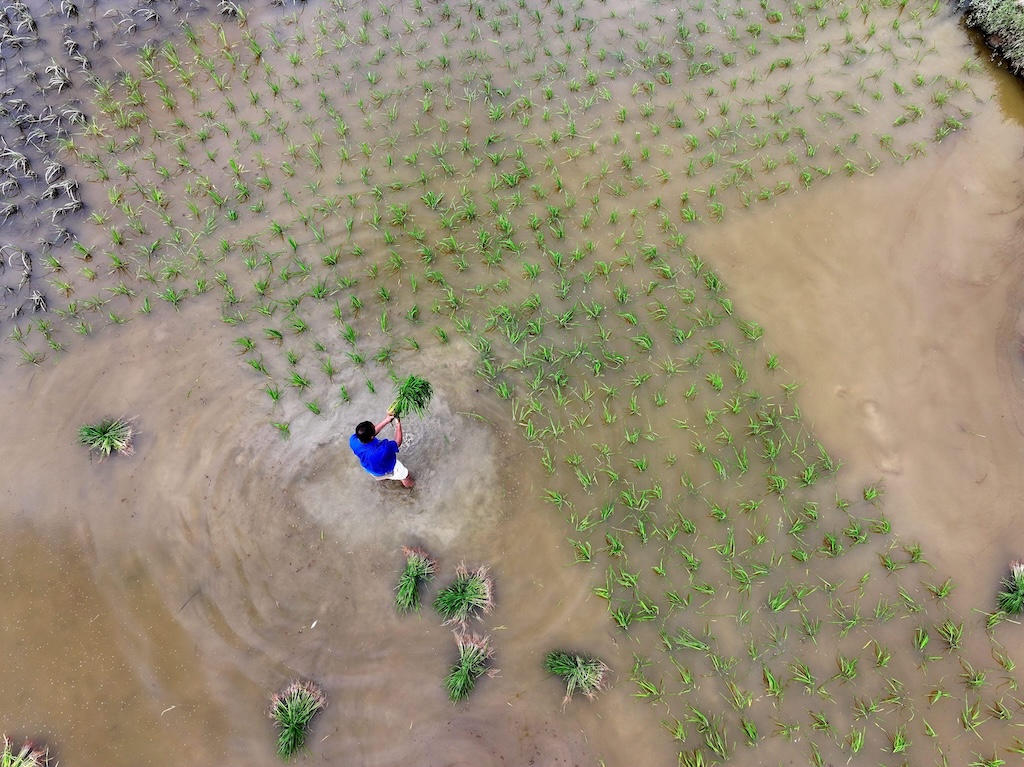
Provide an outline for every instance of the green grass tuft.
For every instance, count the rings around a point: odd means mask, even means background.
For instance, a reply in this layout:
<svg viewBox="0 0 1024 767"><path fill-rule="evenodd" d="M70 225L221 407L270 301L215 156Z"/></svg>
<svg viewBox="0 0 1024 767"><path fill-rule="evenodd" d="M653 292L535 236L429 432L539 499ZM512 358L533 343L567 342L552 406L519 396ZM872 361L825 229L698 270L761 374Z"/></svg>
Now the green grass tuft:
<svg viewBox="0 0 1024 767"><path fill-rule="evenodd" d="M1013 614L1024 612L1024 563L1017 561L1010 563L1011 573L1002 583L1006 589L998 594L997 601L999 608L1006 613Z"/></svg>
<svg viewBox="0 0 1024 767"><path fill-rule="evenodd" d="M489 637L455 632L455 638L459 654L458 660L444 680L444 684L452 702L459 702L468 696L474 688L476 680L487 671L488 661L493 654Z"/></svg>
<svg viewBox="0 0 1024 767"><path fill-rule="evenodd" d="M1024 7L1016 0L962 0L962 4L967 7L966 18L968 23L985 33L988 43L1005 57L1011 69L1017 73L1024 71Z"/></svg>
<svg viewBox="0 0 1024 767"><path fill-rule="evenodd" d="M42 767L48 763L48 755L46 750L38 748L31 742L26 742L16 753L12 741L4 734L3 739L3 748L0 752L0 767Z"/></svg>
<svg viewBox="0 0 1024 767"><path fill-rule="evenodd" d="M406 564L400 576L396 589L395 604L400 613L404 613L420 607L420 590L422 585L433 578L436 568L436 561L421 549L414 547L403 547L402 551L406 558Z"/></svg>
<svg viewBox="0 0 1024 767"><path fill-rule="evenodd" d="M114 452L128 456L134 453L133 441L134 429L130 419L122 417L117 419L105 419L95 424L88 424L80 426L78 432L79 443L86 446L91 450L98 451L102 459Z"/></svg>
<svg viewBox="0 0 1024 767"><path fill-rule="evenodd" d="M456 567L456 576L454 582L440 591L434 600L434 608L445 620L445 624L458 624L464 626L470 617L484 613L490 613L493 608L493 583L485 565L473 571L468 570L463 563Z"/></svg>
<svg viewBox="0 0 1024 767"><path fill-rule="evenodd" d="M563 651L552 651L546 655L544 663L545 670L552 674L562 677L566 683L567 689L563 703L567 702L575 692L580 691L590 699L606 687L606 677L609 671L608 667L599 659L584 655L568 653Z"/></svg>
<svg viewBox="0 0 1024 767"><path fill-rule="evenodd" d="M421 417L424 416L431 400L433 392L431 384L424 379L415 375L409 375L399 382L395 400L388 411L400 417L410 412L412 412Z"/></svg>
<svg viewBox="0 0 1024 767"><path fill-rule="evenodd" d="M279 756L286 760L291 758L303 747L310 724L317 712L327 705L326 694L314 682L295 680L285 690L273 697L269 715L277 724L280 730L277 740L277 749Z"/></svg>

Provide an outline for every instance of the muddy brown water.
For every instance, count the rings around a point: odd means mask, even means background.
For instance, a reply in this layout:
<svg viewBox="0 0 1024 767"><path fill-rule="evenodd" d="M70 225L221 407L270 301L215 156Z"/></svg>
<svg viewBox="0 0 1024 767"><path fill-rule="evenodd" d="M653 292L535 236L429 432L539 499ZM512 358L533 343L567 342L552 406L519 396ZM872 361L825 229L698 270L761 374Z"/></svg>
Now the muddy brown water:
<svg viewBox="0 0 1024 767"><path fill-rule="evenodd" d="M1017 81L1000 73L994 79L995 101L978 115L977 127L923 162L880 171L874 179L832 183L821 194L788 200L771 211L758 211L741 225L701 230L694 235L702 250L714 254L731 288L764 319L785 368L803 385L799 392L817 428L825 432L864 479L885 478L890 512L904 520L906 534L924 541L938 570L957 574L967 593L982 593L1014 555L1021 484L1018 469L1022 423L1018 392L1022 379L1020 296L1024 189L1020 169L1024 113Z"/></svg>
<svg viewBox="0 0 1024 767"><path fill-rule="evenodd" d="M549 646L583 634L607 649L613 644L611 628L591 599L585 573L568 568L560 521L532 500L537 493L521 445L500 423L503 414L454 373L451 355L429 366L435 378L450 374L426 423L408 423L408 462L420 482L414 492L376 485L351 465L345 442L351 426L345 418L328 418L323 433L285 442L269 433L239 370L208 343L209 317L160 325L137 323L122 336L96 343L80 361L45 371L13 370L20 394L41 408L19 408L25 419L10 422L6 447L4 593L13 610L3 633L6 689L29 690L17 712L4 711L10 729L56 742L62 763L166 763L169 754L203 763L274 764L266 693L294 676L312 676L331 689L331 702L315 729L317 760L357 759L361 764L398 764L414 757L423 764L535 763L578 764L605 738L626 738L646 712L618 699L565 718L556 682L540 673L540 659ZM399 619L389 605L401 544L427 545L448 572L458 561L489 563L499 583L500 606L481 629L514 651L499 655L499 677L482 681L472 706L452 708L438 682L438 671L453 660L451 634L425 614ZM92 460L67 438L68 424L81 421L84 398L108 412L162 412L162 418L145 417L132 459ZM33 456L41 442L52 445L44 462ZM34 470L48 474L47 483L28 479ZM366 401L368 411L387 403Z"/></svg>
<svg viewBox="0 0 1024 767"><path fill-rule="evenodd" d="M272 411L229 345L234 335L209 305L109 328L39 369L5 353L1 582L6 614L0 638L3 730L47 741L63 764L275 764L267 694L297 676L316 678L331 695L312 732L310 762L372 764L673 764L677 755L669 738L656 739L662 710L633 701L626 677L633 643L614 628L592 591L593 575L572 561L564 523L540 498L546 485L534 449L509 427L509 411L472 374L476 357L461 342L421 354L418 371L437 383L438 398L427 421L408 423L407 462L419 481L414 492L373 484L354 466L345 445L352 412L383 413L389 397L352 385L353 402L282 440L266 421L296 418L303 406L287 401ZM797 382L804 415L844 461L851 485L884 480L887 512L904 539L922 540L928 560L959 583L953 598L962 612L990 608L991 591L1021 543L1015 535L1022 449L1021 268L1022 100L1017 82L989 71L972 127L901 167L888 163L871 177L835 178L714 225L692 228L690 245L718 270L737 306L765 326L767 343ZM452 707L438 681L455 654L450 635L429 613L399 619L390 604L401 544L421 543L440 558L444 574L458 561L489 563L498 581L498 609L477 629L491 634L499 648L496 677L482 680L469 705ZM539 670L544 651L563 644L614 659L617 685L598 701L561 707L558 684ZM98 463L73 442L78 424L121 413L138 417L137 454ZM1021 658L1019 641L1006 630L999 635ZM963 35L952 23L942 33Z"/></svg>

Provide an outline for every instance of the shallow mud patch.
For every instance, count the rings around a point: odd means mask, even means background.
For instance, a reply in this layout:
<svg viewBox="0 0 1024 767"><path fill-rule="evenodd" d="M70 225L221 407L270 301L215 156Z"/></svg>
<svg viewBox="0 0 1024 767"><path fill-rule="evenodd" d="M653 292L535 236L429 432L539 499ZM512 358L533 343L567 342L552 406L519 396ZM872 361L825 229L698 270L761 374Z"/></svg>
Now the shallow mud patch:
<svg viewBox="0 0 1024 767"><path fill-rule="evenodd" d="M377 481L361 469L347 445L351 428L340 432L336 442L325 447L305 465L297 480L297 496L309 514L351 545L371 545L394 548L415 540L448 550L457 541L466 541L493 532L501 493L495 468L494 440L491 430L465 415L453 415L443 396L436 396L430 414L422 420L411 418L404 419L405 439L399 456L417 482L410 490L393 481ZM380 436L392 438L391 426Z"/></svg>

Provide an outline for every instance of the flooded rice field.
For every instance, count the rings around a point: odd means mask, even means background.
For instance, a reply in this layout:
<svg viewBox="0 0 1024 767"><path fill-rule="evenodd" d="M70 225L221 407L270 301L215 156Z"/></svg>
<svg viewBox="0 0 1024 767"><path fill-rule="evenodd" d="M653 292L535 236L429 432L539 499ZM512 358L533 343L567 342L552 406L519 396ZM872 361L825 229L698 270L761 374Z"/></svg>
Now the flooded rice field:
<svg viewBox="0 0 1024 767"><path fill-rule="evenodd" d="M1024 752L1016 662L1023 652L1019 621L997 610L996 595L1023 545L1014 534L1024 445L1021 292L1024 108L1019 83L993 67L949 7L911 2L549 2L65 3L10 3L0 17L0 233L4 401L0 577L7 614L0 633L1 729L15 741L43 742L61 764L279 764L269 699L294 679L313 679L328 695L299 760L366 765L1000 764ZM460 564L490 567L498 605L468 630L489 636L495 655L468 700L453 705L442 685L458 650L429 601ZM416 372L436 390L427 416L406 418L402 458L418 480L413 490L367 478L345 444L357 421L383 418L399 378ZM600 657L612 670L609 688L592 700L566 693L542 662L556 648ZM400 616L393 603L404 547L416 545L440 561L420 612ZM134 419L135 455L100 459L77 442L79 426L119 415Z"/></svg>

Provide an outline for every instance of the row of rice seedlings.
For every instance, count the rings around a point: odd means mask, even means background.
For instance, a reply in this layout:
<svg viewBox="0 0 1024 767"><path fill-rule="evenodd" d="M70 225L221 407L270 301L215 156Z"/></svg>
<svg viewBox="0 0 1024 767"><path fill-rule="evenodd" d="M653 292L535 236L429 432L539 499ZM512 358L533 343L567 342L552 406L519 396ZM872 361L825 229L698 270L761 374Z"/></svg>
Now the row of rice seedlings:
<svg viewBox="0 0 1024 767"><path fill-rule="evenodd" d="M616 579L625 581L628 585L631 581L634 585L625 587L634 592L637 598L635 602L639 602L639 614L644 615L649 614L653 611L651 605L657 606L647 594L646 591L639 591L639 581L634 578L633 571L621 570L616 573ZM852 675L850 663L848 660L845 664L840 664L840 679L848 682L852 681L851 677ZM552 422L551 436L555 435L560 427L558 422ZM627 614L634 608L630 607L625 613L621 610L626 609L625 605L619 609L621 614ZM625 443L626 445L634 443L628 438ZM704 584L709 588L713 588L713 584ZM771 476L781 476L773 472ZM624 167L623 170L628 171L629 169ZM707 384L712 385L711 380ZM778 487L777 481L774 486ZM639 469L635 465L634 469ZM835 545L831 548L835 549Z"/></svg>
<svg viewBox="0 0 1024 767"><path fill-rule="evenodd" d="M854 666L847 658L840 665L840 673L838 678L848 681L855 675ZM919 547L908 547L908 551L909 561L921 561L920 552ZM872 486L868 486L865 490L865 500L877 500L877 489ZM859 539L864 533L855 531L851 536L855 539ZM936 588L936 592L941 594L947 589L940 586ZM620 615L627 614L625 610L612 608ZM849 621L845 625L850 626ZM945 628L949 628L948 624ZM888 528L881 528L884 530Z"/></svg>
<svg viewBox="0 0 1024 767"><path fill-rule="evenodd" d="M10 127L0 147L0 217L9 233L8 240L19 241L26 250L9 245L2 248L8 271L4 286L6 309L12 317L48 311L48 297L38 269L32 269L32 262L49 262L71 236L68 228L82 207L80 176L59 155L75 127L86 122L75 92L86 77L81 74L92 62L74 38L73 24L57 26L57 19L35 14L24 4L10 7L4 26L5 91L1 97L6 123ZM26 364L39 364L52 352L59 353L65 345L55 332L38 346L34 337L18 343Z"/></svg>

